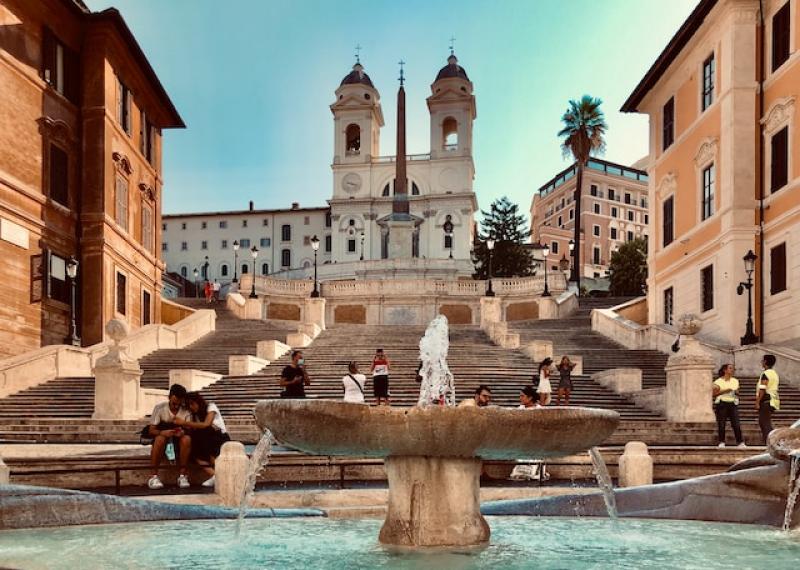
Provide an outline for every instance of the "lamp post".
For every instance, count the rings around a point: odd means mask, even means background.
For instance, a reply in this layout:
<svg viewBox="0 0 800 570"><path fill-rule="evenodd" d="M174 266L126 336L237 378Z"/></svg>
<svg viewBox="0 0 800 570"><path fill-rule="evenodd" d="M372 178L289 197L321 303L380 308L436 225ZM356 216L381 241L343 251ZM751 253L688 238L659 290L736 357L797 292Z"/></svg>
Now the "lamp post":
<svg viewBox="0 0 800 570"><path fill-rule="evenodd" d="M748 308L745 334L740 339L741 345L747 345L754 344L759 342L759 337L755 334L753 329L752 308L752 289L753 285L752 276L757 258L753 251L749 250L743 258L747 279L745 282L740 282L737 288L737 294L742 295L747 289L748 301Z"/></svg>
<svg viewBox="0 0 800 570"><path fill-rule="evenodd" d="M209 266L210 265L208 256L205 256L204 261L203 269L204 279L209 282L209 274L208 270Z"/></svg>
<svg viewBox="0 0 800 570"><path fill-rule="evenodd" d="M364 259L365 234L363 231L362 231L360 234L360 239L361 249L360 260L363 261ZM315 251L315 257L316 255L316 249Z"/></svg>
<svg viewBox="0 0 800 570"><path fill-rule="evenodd" d="M77 333L76 312L76 281L79 263L72 255L67 261L66 266L66 272L70 282L71 301L70 306L70 332L66 339L66 343L77 347L81 346L81 340Z"/></svg>
<svg viewBox="0 0 800 570"><path fill-rule="evenodd" d="M548 255L549 257L550 250L549 246L545 244L541 248L543 253L544 259L544 270L545 268L544 277L544 289L542 295L543 297L547 297L551 296L549 289L548 283L547 260Z"/></svg>
<svg viewBox="0 0 800 570"><path fill-rule="evenodd" d="M576 244L574 240L570 239L568 243L569 251L569 257L570 271L571 277L575 277L572 274L572 268L574 264L574 253ZM576 296L580 294L579 287L576 292ZM569 280L574 280L570 278Z"/></svg>
<svg viewBox="0 0 800 570"><path fill-rule="evenodd" d="M320 245L320 241L315 234L310 240L312 248L314 252L314 286L310 296L313 298L318 298L320 295L318 287L317 264L317 253ZM363 258L363 232L362 235L362 260Z"/></svg>
<svg viewBox="0 0 800 570"><path fill-rule="evenodd" d="M238 240L234 240L233 244L234 256L234 274L233 278L232 283L238 283L237 273L238 257L238 252L240 245Z"/></svg>
<svg viewBox="0 0 800 570"><path fill-rule="evenodd" d="M489 262L488 283L488 287L486 291L485 295L489 297L494 297L495 295L492 286L492 254L495 244L495 239L491 236L486 240L486 244L489 254Z"/></svg>
<svg viewBox="0 0 800 570"><path fill-rule="evenodd" d="M199 272L197 268L193 269L194 282L195 286L196 298L199 298L199 291L198 280Z"/></svg>
<svg viewBox="0 0 800 570"><path fill-rule="evenodd" d="M449 254L449 259L453 259L453 229L454 227L450 215L448 215L443 225L443 229L446 237L446 241L450 240L448 244Z"/></svg>
<svg viewBox="0 0 800 570"><path fill-rule="evenodd" d="M251 294L250 292L249 298L257 298L257 295L255 289L256 265L256 259L258 255L258 251L257 246L253 245L250 250L251 255L253 260L253 269L251 277L252 277Z"/></svg>

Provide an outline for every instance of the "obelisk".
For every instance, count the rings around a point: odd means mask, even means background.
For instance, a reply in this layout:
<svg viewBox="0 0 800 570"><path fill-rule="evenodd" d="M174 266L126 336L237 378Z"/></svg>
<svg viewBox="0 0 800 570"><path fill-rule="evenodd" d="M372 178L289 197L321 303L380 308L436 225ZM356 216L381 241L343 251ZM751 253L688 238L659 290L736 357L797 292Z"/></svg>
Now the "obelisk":
<svg viewBox="0 0 800 570"><path fill-rule="evenodd" d="M390 259L411 258L414 222L409 212L408 189L406 170L406 139L404 79L403 68L404 62L400 61L400 84L397 99L397 131L395 183L391 217L388 222L389 234L388 256Z"/></svg>

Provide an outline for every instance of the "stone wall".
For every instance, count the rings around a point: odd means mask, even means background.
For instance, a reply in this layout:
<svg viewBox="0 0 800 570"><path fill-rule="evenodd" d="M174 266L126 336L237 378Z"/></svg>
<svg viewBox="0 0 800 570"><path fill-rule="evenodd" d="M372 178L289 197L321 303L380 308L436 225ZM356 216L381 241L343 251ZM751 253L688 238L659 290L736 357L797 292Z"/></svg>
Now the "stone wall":
<svg viewBox="0 0 800 570"><path fill-rule="evenodd" d="M531 320L539 318L539 306L537 301L527 301L523 302L509 303L506 308L506 320L508 321Z"/></svg>
<svg viewBox="0 0 800 570"><path fill-rule="evenodd" d="M301 321L301 309L299 305L284 303L276 303L272 302L267 305L267 318L272 319L280 320Z"/></svg>
<svg viewBox="0 0 800 570"><path fill-rule="evenodd" d="M473 324L473 312L470 306L465 304L444 304L439 307L439 313L447 317L450 324Z"/></svg>
<svg viewBox="0 0 800 570"><path fill-rule="evenodd" d="M334 322L337 323L360 324L366 324L366 307L363 305L339 305L334 308Z"/></svg>

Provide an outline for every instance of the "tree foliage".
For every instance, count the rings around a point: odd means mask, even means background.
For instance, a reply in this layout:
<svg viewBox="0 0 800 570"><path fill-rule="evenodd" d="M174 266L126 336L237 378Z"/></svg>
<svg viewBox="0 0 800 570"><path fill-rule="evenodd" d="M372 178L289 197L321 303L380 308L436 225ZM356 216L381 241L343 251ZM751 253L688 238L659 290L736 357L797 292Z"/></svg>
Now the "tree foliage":
<svg viewBox="0 0 800 570"><path fill-rule="evenodd" d="M480 231L474 238L473 261L475 268L474 278L487 279L489 271L489 252L486 241L490 236L496 241L492 255L492 276L497 277L505 277L526 276L532 274L532 257L530 251L522 245L530 235L525 218L519 214L519 208L505 196L492 203L489 211L481 211L483 218Z"/></svg>
<svg viewBox="0 0 800 570"><path fill-rule="evenodd" d="M563 115L561 119L563 126L557 137L562 138L562 151L565 157L572 156L580 166L584 166L588 160L590 155L604 152L606 144L604 139L607 129L604 114L600 108L603 100L584 94L580 100L570 100L567 111Z"/></svg>
<svg viewBox="0 0 800 570"><path fill-rule="evenodd" d="M609 266L610 280L610 293L614 296L628 296L641 295L645 290L647 275L647 260L646 243L644 239L639 238L625 243L612 253Z"/></svg>

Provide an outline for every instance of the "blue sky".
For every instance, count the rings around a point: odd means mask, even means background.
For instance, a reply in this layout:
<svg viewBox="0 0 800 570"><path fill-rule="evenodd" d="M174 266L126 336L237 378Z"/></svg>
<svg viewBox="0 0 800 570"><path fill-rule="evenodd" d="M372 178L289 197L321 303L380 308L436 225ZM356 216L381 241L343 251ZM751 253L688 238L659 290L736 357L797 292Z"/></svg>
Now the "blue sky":
<svg viewBox="0 0 800 570"><path fill-rule="evenodd" d="M586 93L602 98L609 128L606 159L629 164L647 154L647 119L618 113L620 106L695 5L697 0L407 0L402 2L230 0L86 0L93 11L113 6L120 10L187 124L187 130L166 132L164 149L165 213L245 208L251 198L259 208L286 207L294 200L305 206L324 205L332 192L331 170L333 131L330 109L335 90L354 62L354 45L362 45L361 60L380 93L387 124L382 130L381 154L394 154L397 61L406 60L408 153L429 151L429 118L425 101L437 72L446 62L450 36L456 36L455 52L474 84L478 114L474 130L475 188L480 206L486 209L493 199L507 195L527 212L534 190L566 166L556 134L568 100Z"/></svg>

